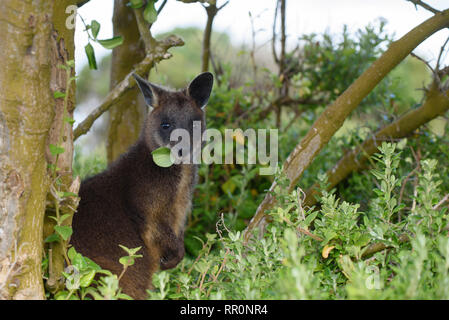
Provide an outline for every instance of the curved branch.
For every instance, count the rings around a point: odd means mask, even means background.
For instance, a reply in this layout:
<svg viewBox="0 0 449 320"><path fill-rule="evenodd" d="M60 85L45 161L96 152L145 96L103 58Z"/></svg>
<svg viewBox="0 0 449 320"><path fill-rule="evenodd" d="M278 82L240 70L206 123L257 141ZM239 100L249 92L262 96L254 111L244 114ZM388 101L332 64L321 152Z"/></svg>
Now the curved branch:
<svg viewBox="0 0 449 320"><path fill-rule="evenodd" d="M440 13L442 12L434 8L420 0L407 0L407 1L411 2L416 6L414 7L420 6L429 11L435 14Z"/></svg>

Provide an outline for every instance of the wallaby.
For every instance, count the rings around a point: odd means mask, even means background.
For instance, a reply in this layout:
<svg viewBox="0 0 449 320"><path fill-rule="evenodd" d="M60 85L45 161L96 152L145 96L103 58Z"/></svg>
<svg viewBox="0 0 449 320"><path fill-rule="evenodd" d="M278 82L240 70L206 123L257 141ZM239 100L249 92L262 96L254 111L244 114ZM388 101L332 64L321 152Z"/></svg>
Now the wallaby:
<svg viewBox="0 0 449 320"><path fill-rule="evenodd" d="M73 218L73 232L71 243L77 251L90 258L104 268L118 275L124 267L119 263L119 258L127 254L118 244L131 248L142 246L140 253L144 257L136 259L135 265L128 268L120 281L123 292L136 299L144 299L148 296L146 290L152 288L151 281L152 275L159 268L166 269L175 267L184 257L184 234L186 215L190 212L193 189L197 179L197 168L195 164L175 164L169 167L161 167L154 163L151 152L159 147L174 146L169 137L172 131L179 128L186 129L192 137L194 121L201 121L201 132L205 127L205 110L213 85L212 73L206 72L199 75L183 90L173 91L153 84L136 75L134 77L150 110L145 120L140 136L135 144L117 160L101 173L82 181L79 194L81 198L78 209Z"/></svg>

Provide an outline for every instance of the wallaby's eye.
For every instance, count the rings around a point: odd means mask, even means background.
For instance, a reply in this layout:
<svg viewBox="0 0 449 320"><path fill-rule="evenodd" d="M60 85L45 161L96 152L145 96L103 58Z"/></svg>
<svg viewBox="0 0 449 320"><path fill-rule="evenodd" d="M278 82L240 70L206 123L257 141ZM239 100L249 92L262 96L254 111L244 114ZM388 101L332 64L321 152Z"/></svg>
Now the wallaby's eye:
<svg viewBox="0 0 449 320"><path fill-rule="evenodd" d="M170 128L170 124L165 122L163 122L162 124L161 122L161 127L164 129L169 129Z"/></svg>

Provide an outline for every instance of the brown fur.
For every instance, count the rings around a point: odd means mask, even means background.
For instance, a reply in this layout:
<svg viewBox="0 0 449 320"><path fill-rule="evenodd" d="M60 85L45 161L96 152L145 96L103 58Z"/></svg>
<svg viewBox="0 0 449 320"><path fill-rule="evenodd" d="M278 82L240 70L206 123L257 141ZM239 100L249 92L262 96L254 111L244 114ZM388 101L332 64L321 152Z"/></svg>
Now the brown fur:
<svg viewBox="0 0 449 320"><path fill-rule="evenodd" d="M73 235L71 241L76 250L95 261L103 268L119 275L123 268L118 259L127 253L117 245L121 244L129 248L142 247L141 253L143 257L136 260L135 265L129 267L120 282L123 292L137 299L143 299L147 297L146 289L151 288L151 276L158 268L166 269L175 267L184 257L184 232L186 216L190 210L192 194L197 175L196 164L180 164L165 168L157 166L153 161L151 151L167 143L167 138L161 128L161 121L169 121L179 128L191 129L192 120L200 120L204 131L204 113L196 100L189 95L188 89L175 92L153 87L155 109L147 117L139 139L129 150L103 172L82 182L79 194L81 199L78 210L73 219Z"/></svg>

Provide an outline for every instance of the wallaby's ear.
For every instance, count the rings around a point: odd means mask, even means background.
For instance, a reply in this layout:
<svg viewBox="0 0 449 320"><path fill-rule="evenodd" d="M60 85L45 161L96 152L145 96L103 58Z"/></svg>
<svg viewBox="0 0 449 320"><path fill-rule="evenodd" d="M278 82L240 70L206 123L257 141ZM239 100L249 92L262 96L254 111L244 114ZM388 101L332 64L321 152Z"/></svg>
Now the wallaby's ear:
<svg viewBox="0 0 449 320"><path fill-rule="evenodd" d="M138 75L134 73L133 72L133 77L134 77L144 97L145 101L148 106L152 108L157 107L157 104L158 96L160 93L161 89L147 81Z"/></svg>
<svg viewBox="0 0 449 320"><path fill-rule="evenodd" d="M208 72L204 72L199 75L194 79L192 81L189 85L187 91L190 97L192 97L198 106L203 109L206 105L209 99L212 90L213 84L213 77L212 73Z"/></svg>

